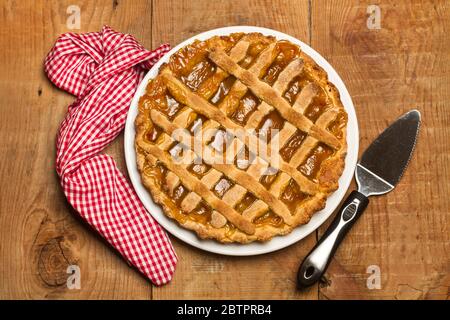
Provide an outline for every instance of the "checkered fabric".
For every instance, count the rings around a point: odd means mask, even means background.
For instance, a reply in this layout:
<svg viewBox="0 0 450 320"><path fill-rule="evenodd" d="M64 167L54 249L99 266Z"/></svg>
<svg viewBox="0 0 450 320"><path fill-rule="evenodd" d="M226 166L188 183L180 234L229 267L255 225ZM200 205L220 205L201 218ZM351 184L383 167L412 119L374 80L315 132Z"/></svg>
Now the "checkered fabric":
<svg viewBox="0 0 450 320"><path fill-rule="evenodd" d="M56 170L61 179L61 185L68 200L80 215L115 248L120 252L123 257L156 285L161 285L171 280L177 261L177 257L166 233L146 211L130 184L116 166L114 160L106 154L98 154L123 130L131 101L138 85L149 68L171 48L166 43L153 51L146 51L132 36L116 32L105 26L102 31L82 34L68 33L60 36L45 60L45 71L49 79L58 87L76 96L76 101L68 107L68 112L59 129L57 141Z"/></svg>

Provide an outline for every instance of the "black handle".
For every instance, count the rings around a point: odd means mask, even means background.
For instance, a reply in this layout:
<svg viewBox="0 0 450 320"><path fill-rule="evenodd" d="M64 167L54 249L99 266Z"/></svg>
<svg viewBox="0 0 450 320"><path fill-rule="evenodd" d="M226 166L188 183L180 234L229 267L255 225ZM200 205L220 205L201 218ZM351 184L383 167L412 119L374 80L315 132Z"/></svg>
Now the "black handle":
<svg viewBox="0 0 450 320"><path fill-rule="evenodd" d="M305 258L299 268L297 279L298 288L305 288L317 282L322 276L326 270L331 259L339 245L347 233L368 205L369 201L367 197L358 191L353 191L344 202L335 218L325 233L315 246Z"/></svg>

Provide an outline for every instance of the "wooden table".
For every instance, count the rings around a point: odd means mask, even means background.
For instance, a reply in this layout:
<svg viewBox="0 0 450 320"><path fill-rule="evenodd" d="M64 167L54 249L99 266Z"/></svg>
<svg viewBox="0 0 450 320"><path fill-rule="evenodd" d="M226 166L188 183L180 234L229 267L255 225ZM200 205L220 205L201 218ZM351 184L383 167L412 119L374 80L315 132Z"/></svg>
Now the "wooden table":
<svg viewBox="0 0 450 320"><path fill-rule="evenodd" d="M450 57L450 1L372 1L220 0L177 1L173 0L103 0L23 1L0 0L0 109L0 151L0 298L99 299L107 298L166 299L218 298L335 299L359 298L370 299L448 299L450 295ZM326 225L299 243L278 252L258 257L234 258L205 253L172 239L180 259L173 282L163 287L154 287L129 266L104 242L75 217L61 190L55 170L55 135L72 97L53 87L43 73L42 62L58 35L69 31L67 8L76 4L81 10L81 29L76 32L96 31L106 24L121 32L133 34L145 47L152 48L165 41L175 45L184 39L209 29L232 25L252 25L268 27L288 33L309 44L319 52L335 67L348 87L355 105L360 127L360 151L364 149L392 120L413 107L422 111L423 123L417 148L408 170L396 190L387 196L372 199L370 206L339 249L326 274L327 281L302 293L295 291L295 275L299 262L314 244ZM81 289L67 289L68 265L79 265L81 274ZM122 135L105 151L114 157L125 173ZM381 289L367 288L370 266L378 266L381 274ZM381 11L381 30L368 22L368 5L378 5Z"/></svg>

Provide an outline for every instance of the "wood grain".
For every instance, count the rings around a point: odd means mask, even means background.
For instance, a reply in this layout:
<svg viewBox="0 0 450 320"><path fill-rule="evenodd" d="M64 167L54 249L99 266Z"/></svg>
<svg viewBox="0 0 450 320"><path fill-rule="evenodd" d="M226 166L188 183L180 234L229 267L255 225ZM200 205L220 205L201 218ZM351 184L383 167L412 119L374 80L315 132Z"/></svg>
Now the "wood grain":
<svg viewBox="0 0 450 320"><path fill-rule="evenodd" d="M0 5L0 23L1 27L0 54L1 61L0 82L1 101L0 136L2 157L0 169L0 182L2 186L0 194L0 298L72 298L76 299L119 298L151 298L151 285L134 271L106 244L75 217L75 213L67 203L59 185L55 170L55 140L58 127L66 112L67 106L73 101L72 97L52 86L43 73L43 59L61 33L71 31L66 28L66 9L74 1L3 1ZM151 27L148 19L137 20L141 12L151 12L151 1L143 1L131 5L114 7L112 1L77 1L81 9L81 32L100 30L103 24L109 24L119 30L132 33L146 46L151 46ZM81 290L68 290L66 284L67 275L66 268L72 264L78 264L81 270ZM122 139L118 139L108 150L123 168Z"/></svg>
<svg viewBox="0 0 450 320"><path fill-rule="evenodd" d="M395 191L385 196L371 199L369 207L340 247L326 275L329 284L320 289L320 297L328 299L371 298L401 299L408 298L448 299L449 295L450 246L449 157L450 148L447 142L450 131L449 95L450 77L450 37L447 31L450 26L449 1L403 1L381 2L381 30L369 30L366 25L367 16L367 5L358 1L312 1L312 45L334 66L345 82L353 98L360 126L360 151L364 150L368 145L387 125L409 109L416 108L421 111L423 120L418 145L408 169ZM368 277L367 268L371 265L378 265L381 271L381 290L368 290L366 283Z"/></svg>
<svg viewBox="0 0 450 320"><path fill-rule="evenodd" d="M0 149L2 156L0 167L0 299L106 299L272 298L277 299L395 298L448 299L450 282L450 204L449 195L450 167L450 119L449 105L450 70L449 1L372 1L380 6L382 14L381 30L368 30L366 25L368 1L307 1L288 0L216 1L102 0L98 1L74 0L3 0L0 4ZM359 119L362 151L396 116L416 106L423 114L423 126L416 152L408 170L396 190L387 196L371 199L371 205L340 248L327 273L328 283L301 293L295 290L295 275L299 261L316 242L314 234L290 248L259 257L236 258L207 254L173 239L180 260L174 279L167 287L155 288L122 260L111 248L80 221L65 200L54 169L56 131L73 97L52 86L42 71L42 61L59 34L66 32L67 6L75 4L81 8L81 29L76 32L98 31L106 24L119 31L132 34L148 49L164 42L177 43L202 31L229 25L255 25L281 30L313 45L338 71L351 93ZM380 290L369 290L366 285L368 265L378 265L381 269L382 285ZM81 290L69 290L66 285L68 265L77 264L81 270ZM124 173L123 137L119 137L104 151L113 156Z"/></svg>

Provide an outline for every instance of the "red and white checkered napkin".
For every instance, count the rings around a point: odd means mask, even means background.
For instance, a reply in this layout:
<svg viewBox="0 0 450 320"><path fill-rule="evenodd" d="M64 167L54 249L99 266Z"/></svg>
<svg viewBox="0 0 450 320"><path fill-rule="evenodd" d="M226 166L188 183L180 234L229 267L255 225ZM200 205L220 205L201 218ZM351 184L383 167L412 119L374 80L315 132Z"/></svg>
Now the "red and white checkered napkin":
<svg viewBox="0 0 450 320"><path fill-rule="evenodd" d="M175 252L166 233L146 211L129 183L117 168L113 159L105 154L99 154L105 146L115 138L124 127L128 110L134 94L146 71L171 48L166 43L153 51L147 51L130 35L118 33L105 26L101 32L81 34L68 33L61 36L47 56L45 62L45 71L49 79L58 87L76 96L76 101L69 106L67 115L60 127L57 140L56 170L61 179L61 184L68 200L78 213L133 265L155 284L160 285L170 281L174 272L177 259Z"/></svg>

